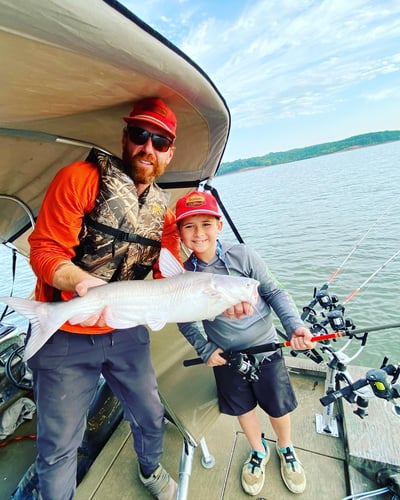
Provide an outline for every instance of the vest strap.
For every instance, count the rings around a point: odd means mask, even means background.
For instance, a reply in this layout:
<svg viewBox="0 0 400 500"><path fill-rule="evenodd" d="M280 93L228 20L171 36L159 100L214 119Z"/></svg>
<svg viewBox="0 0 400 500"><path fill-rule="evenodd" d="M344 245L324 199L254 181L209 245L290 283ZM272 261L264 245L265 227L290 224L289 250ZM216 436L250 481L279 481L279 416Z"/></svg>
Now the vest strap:
<svg viewBox="0 0 400 500"><path fill-rule="evenodd" d="M151 246L157 248L161 248L161 242L157 240L150 239L133 233L129 233L106 225L92 219L86 216L84 220L85 223L95 229L104 233L114 236L115 239L131 243L136 243L147 246Z"/></svg>

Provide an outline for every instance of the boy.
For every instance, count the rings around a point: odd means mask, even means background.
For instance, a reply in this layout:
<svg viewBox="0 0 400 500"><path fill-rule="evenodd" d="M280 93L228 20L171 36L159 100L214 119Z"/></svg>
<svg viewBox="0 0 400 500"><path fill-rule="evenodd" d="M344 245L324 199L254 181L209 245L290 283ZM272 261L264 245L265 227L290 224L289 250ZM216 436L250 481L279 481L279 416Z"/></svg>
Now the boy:
<svg viewBox="0 0 400 500"><path fill-rule="evenodd" d="M263 344L277 341L277 333L272 321L272 309L278 316L295 350L309 349L313 347L312 334L304 325L287 295L268 274L266 266L259 255L243 244L229 243L217 239L223 225L216 200L209 192L194 191L177 200L176 217L179 234L183 243L193 252L184 265L188 271L235 275L252 277L260 282L256 313L237 319L237 316L225 314L211 320L202 321L206 336L202 333L197 323L182 323L178 325L180 330L208 366L213 367L217 388L220 412L236 416L251 447L251 452L242 469L241 482L245 493L255 496L261 492L265 478L265 467L270 457L268 445L262 434L256 408L257 404L268 414L273 429L277 437L277 450L281 463L281 475L288 489L294 493L302 493L307 485L303 467L296 455L291 439L290 412L296 408L297 404L281 351L269 352L254 355L258 380L248 380L240 373L231 368L220 354L226 351L239 351Z"/></svg>

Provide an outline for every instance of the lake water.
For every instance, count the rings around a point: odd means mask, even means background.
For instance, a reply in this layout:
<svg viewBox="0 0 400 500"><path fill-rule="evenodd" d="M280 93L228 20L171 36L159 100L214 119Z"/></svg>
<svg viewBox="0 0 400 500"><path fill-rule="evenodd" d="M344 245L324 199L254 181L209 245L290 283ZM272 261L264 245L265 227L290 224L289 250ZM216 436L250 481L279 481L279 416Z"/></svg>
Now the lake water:
<svg viewBox="0 0 400 500"><path fill-rule="evenodd" d="M310 302L315 288L319 289L355 248L353 253L330 285L328 291L338 296L341 303L352 291L361 286L360 292L345 305L345 316L352 319L357 328L365 328L396 323L400 323L399 293L400 255L380 269L400 248L400 226L399 221L400 199L400 141L307 160L218 177L213 182L245 242L259 252L274 275L290 293L299 310ZM392 363L400 363L400 328L369 333L366 347L354 363L365 366L379 367L384 355L388 354ZM14 296L25 296L31 293L35 280L25 259L19 256L17 260L17 281L14 287ZM12 278L11 252L0 244L0 265L2 277L0 294L9 295ZM354 340L346 352L349 356L358 349L360 343ZM12 318L22 328L26 323L24 319ZM231 240L231 233L227 229L222 236ZM344 340L338 339L336 346L344 345Z"/></svg>

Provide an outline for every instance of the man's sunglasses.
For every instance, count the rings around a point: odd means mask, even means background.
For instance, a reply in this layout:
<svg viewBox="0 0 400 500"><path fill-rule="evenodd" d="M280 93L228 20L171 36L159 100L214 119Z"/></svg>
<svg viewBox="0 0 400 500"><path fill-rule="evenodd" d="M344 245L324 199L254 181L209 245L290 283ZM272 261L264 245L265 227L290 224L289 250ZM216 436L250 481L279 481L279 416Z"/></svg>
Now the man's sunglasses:
<svg viewBox="0 0 400 500"><path fill-rule="evenodd" d="M174 142L168 137L153 133L139 127L127 127L126 130L130 141L137 145L144 145L151 137L153 148L160 152L167 152Z"/></svg>

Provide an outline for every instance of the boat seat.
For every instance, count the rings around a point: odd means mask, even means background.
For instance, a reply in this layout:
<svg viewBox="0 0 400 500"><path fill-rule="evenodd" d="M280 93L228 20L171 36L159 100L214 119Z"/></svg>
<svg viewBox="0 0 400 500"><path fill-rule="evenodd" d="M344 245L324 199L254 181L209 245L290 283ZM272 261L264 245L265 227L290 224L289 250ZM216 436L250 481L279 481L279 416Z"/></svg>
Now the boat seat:
<svg viewBox="0 0 400 500"><path fill-rule="evenodd" d="M176 426L183 438L181 458L179 467L177 500L183 500L187 498L189 483L195 449L200 445L202 453L202 465L207 468L212 468L215 462L213 456L209 453L204 436L207 429L219 416L219 412L215 382L212 369L202 364L189 367L183 367L183 360L196 357L195 351L179 331L176 325L169 325L161 331L151 333L151 347L153 362L157 377L160 396L166 410L166 417Z"/></svg>

